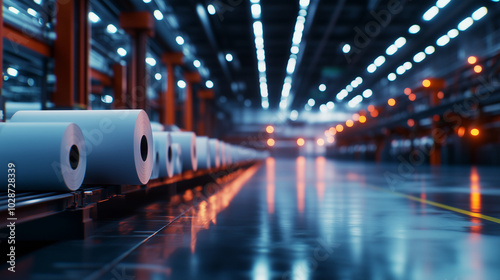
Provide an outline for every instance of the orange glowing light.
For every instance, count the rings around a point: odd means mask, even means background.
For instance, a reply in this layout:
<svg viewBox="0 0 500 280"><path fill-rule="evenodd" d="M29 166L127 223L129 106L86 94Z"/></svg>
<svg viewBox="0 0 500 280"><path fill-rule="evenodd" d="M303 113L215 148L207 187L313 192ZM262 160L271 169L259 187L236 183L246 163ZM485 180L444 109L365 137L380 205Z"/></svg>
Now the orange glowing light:
<svg viewBox="0 0 500 280"><path fill-rule="evenodd" d="M438 99L443 99L444 97L444 92L441 91L440 90L437 94Z"/></svg>
<svg viewBox="0 0 500 280"><path fill-rule="evenodd" d="M471 65L476 63L477 62L477 58L474 56L470 56L467 61L468 61L469 65L470 63Z"/></svg>
<svg viewBox="0 0 500 280"><path fill-rule="evenodd" d="M318 147L319 146L324 146L325 142L324 140L320 138L320 139L317 140Z"/></svg>
<svg viewBox="0 0 500 280"><path fill-rule="evenodd" d="M415 125L415 121L412 119L408 119L407 124L409 127L413 127Z"/></svg>
<svg viewBox="0 0 500 280"><path fill-rule="evenodd" d="M423 86L427 88L431 86L431 81L427 79L425 79L422 83Z"/></svg>
<svg viewBox="0 0 500 280"><path fill-rule="evenodd" d="M416 100L416 95L412 93L408 96L408 97L411 102L412 100L412 102Z"/></svg>
<svg viewBox="0 0 500 280"><path fill-rule="evenodd" d="M405 88L404 92L405 94L406 95L410 95L412 92L410 88Z"/></svg>
<svg viewBox="0 0 500 280"><path fill-rule="evenodd" d="M346 122L346 126L348 127L352 127L354 124L355 123L351 120L347 120Z"/></svg>
<svg viewBox="0 0 500 280"><path fill-rule="evenodd" d="M335 138L333 137L328 137L327 140L327 142L331 144L335 142Z"/></svg>
<svg viewBox="0 0 500 280"><path fill-rule="evenodd" d="M328 137L331 135L329 130L326 130L324 133L325 136Z"/></svg>
<svg viewBox="0 0 500 280"><path fill-rule="evenodd" d="M376 118L379 114L378 110L375 110L371 112L370 115L374 118Z"/></svg>
<svg viewBox="0 0 500 280"><path fill-rule="evenodd" d="M391 107L396 105L396 103L395 99L391 98L388 100L388 105L391 106Z"/></svg>
<svg viewBox="0 0 500 280"><path fill-rule="evenodd" d="M297 141L297 145L301 147L305 145L305 140L302 138L298 138Z"/></svg>
<svg viewBox="0 0 500 280"><path fill-rule="evenodd" d="M465 128L463 127L459 127L457 131L457 135L460 137L463 137L465 134Z"/></svg>
<svg viewBox="0 0 500 280"><path fill-rule="evenodd" d="M335 127L331 127L329 130L329 131L331 135L335 135L337 132L336 128Z"/></svg>
<svg viewBox="0 0 500 280"><path fill-rule="evenodd" d="M306 159L301 156L297 158L296 163L297 185L297 209L299 213L303 213L304 212L305 204L305 191L306 185L305 187L306 171Z"/></svg>
<svg viewBox="0 0 500 280"><path fill-rule="evenodd" d="M360 116L359 119L360 124L361 123L365 123L367 119L366 118L365 116Z"/></svg>
<svg viewBox="0 0 500 280"><path fill-rule="evenodd" d="M374 105L369 105L367 109L369 112L373 112L375 109Z"/></svg>
<svg viewBox="0 0 500 280"><path fill-rule="evenodd" d="M358 121L360 116L360 115L356 113L354 114L353 114L352 118L354 121Z"/></svg>
<svg viewBox="0 0 500 280"><path fill-rule="evenodd" d="M266 132L270 134L274 132L274 127L270 125L266 127Z"/></svg>
<svg viewBox="0 0 500 280"><path fill-rule="evenodd" d="M273 147L275 144L275 140L273 139L269 139L267 140L267 144L269 147Z"/></svg>
<svg viewBox="0 0 500 280"><path fill-rule="evenodd" d="M338 132L342 132L344 129L342 125L340 124L339 123L336 127L336 131Z"/></svg>
<svg viewBox="0 0 500 280"><path fill-rule="evenodd" d="M470 130L470 134L473 136L478 136L480 133L479 129L475 128L474 128Z"/></svg>
<svg viewBox="0 0 500 280"><path fill-rule="evenodd" d="M433 116L433 120L436 122L438 122L440 120L440 116L436 114L436 115Z"/></svg>
<svg viewBox="0 0 500 280"><path fill-rule="evenodd" d="M478 65L477 64L474 68L474 72L477 73L481 73L483 69L482 66Z"/></svg>

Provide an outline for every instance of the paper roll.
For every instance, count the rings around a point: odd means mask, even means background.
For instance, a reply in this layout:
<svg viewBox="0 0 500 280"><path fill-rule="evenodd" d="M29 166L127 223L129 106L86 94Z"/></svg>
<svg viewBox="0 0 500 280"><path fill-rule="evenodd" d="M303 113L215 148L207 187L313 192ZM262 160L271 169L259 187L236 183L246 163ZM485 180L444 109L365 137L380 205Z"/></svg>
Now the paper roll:
<svg viewBox="0 0 500 280"><path fill-rule="evenodd" d="M156 122L151 122L151 128L153 132L165 131L163 130L165 130L163 124Z"/></svg>
<svg viewBox="0 0 500 280"><path fill-rule="evenodd" d="M210 151L211 167L214 168L219 168L221 164L220 163L219 143L219 140L215 139L211 138L213 139L209 139Z"/></svg>
<svg viewBox="0 0 500 280"><path fill-rule="evenodd" d="M19 111L12 117L11 122L73 122L81 128L84 136L88 163L84 184L97 185L97 184L110 185L145 184L149 181L153 166L153 142L150 122L146 113L142 110L107 110L93 111L89 110L75 111L63 110L59 111Z"/></svg>
<svg viewBox="0 0 500 280"><path fill-rule="evenodd" d="M153 134L153 166L151 175L150 179L156 179L160 177L159 175L160 173L160 153L159 148L160 150L160 144L155 141L156 140L154 137L154 132Z"/></svg>
<svg viewBox="0 0 500 280"><path fill-rule="evenodd" d="M172 153L173 169L173 173L174 175L178 175L182 173L182 150L180 145L176 143L172 143L171 148L172 146Z"/></svg>
<svg viewBox="0 0 500 280"><path fill-rule="evenodd" d="M220 161L220 165L221 167L226 166L227 163L225 153L225 142L221 141L219 141L219 149Z"/></svg>
<svg viewBox="0 0 500 280"><path fill-rule="evenodd" d="M181 154L182 168L182 172L190 170L197 171L197 154L196 141L196 137L195 133L191 132L171 132L172 142L180 145L182 153Z"/></svg>
<svg viewBox="0 0 500 280"><path fill-rule="evenodd" d="M155 147L158 147L159 157L159 177L162 178L172 177L173 175L172 149L171 145L172 143L170 132L153 132L153 136Z"/></svg>
<svg viewBox="0 0 500 280"><path fill-rule="evenodd" d="M210 150L209 138L204 136L200 136L196 137L196 143L197 157L198 169L210 169L211 167Z"/></svg>
<svg viewBox="0 0 500 280"><path fill-rule="evenodd" d="M0 185L5 192L8 186L8 178L14 178L15 191L73 191L78 189L82 184L85 174L87 162L84 137L80 128L72 123L49 123L45 124L35 123L1 123L0 128L0 163L2 167L0 171L1 176ZM9 169L8 163L16 165Z"/></svg>

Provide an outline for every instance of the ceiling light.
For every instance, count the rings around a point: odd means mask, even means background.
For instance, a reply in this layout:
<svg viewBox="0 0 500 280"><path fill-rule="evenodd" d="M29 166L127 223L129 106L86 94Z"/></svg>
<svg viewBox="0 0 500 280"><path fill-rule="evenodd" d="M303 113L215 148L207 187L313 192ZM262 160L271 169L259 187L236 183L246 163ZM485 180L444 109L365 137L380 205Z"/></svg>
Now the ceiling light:
<svg viewBox="0 0 500 280"><path fill-rule="evenodd" d="M207 10L210 15L215 15L216 11L215 6L211 4L210 3L207 7Z"/></svg>
<svg viewBox="0 0 500 280"><path fill-rule="evenodd" d="M118 30L117 27L112 24L108 24L106 29L108 33L113 34L115 34L117 31Z"/></svg>
<svg viewBox="0 0 500 280"><path fill-rule="evenodd" d="M380 56L376 58L374 62L375 66L379 67L383 64L384 64L386 60L384 56Z"/></svg>
<svg viewBox="0 0 500 280"><path fill-rule="evenodd" d="M96 23L100 21L101 20L99 16L93 12L89 12L88 17L88 18L92 23ZM12 7L9 7L9 11L10 9Z"/></svg>
<svg viewBox="0 0 500 280"><path fill-rule="evenodd" d="M429 46L424 49L426 50L424 50L427 55L430 55L434 53L435 51L435 47L433 46Z"/></svg>
<svg viewBox="0 0 500 280"><path fill-rule="evenodd" d="M214 85L213 81L209 80L207 80L205 84L206 87L210 89L214 87Z"/></svg>
<svg viewBox="0 0 500 280"><path fill-rule="evenodd" d="M370 73L374 73L376 71L377 67L376 65L372 64L371 64L367 67L367 71Z"/></svg>
<svg viewBox="0 0 500 280"><path fill-rule="evenodd" d="M371 89L367 89L362 93L364 94L362 94L364 98L369 98L371 97L373 93Z"/></svg>
<svg viewBox="0 0 500 280"><path fill-rule="evenodd" d="M320 105L320 110L322 113L326 113L328 110L327 106L325 104L321 104L323 105Z"/></svg>
<svg viewBox="0 0 500 280"><path fill-rule="evenodd" d="M181 36L177 36L176 39L177 44L179 45L183 45L184 43L185 42L183 37Z"/></svg>
<svg viewBox="0 0 500 280"><path fill-rule="evenodd" d="M420 30L420 26L416 24L414 25L413 25L409 28L408 32L411 34L415 34L419 32Z"/></svg>
<svg viewBox="0 0 500 280"><path fill-rule="evenodd" d="M321 92L325 92L327 88L325 84L321 84L319 85L319 89Z"/></svg>
<svg viewBox="0 0 500 280"><path fill-rule="evenodd" d="M28 8L27 10L28 14L29 14L34 17L38 16L37 15L37 12L33 9L32 8Z"/></svg>
<svg viewBox="0 0 500 280"><path fill-rule="evenodd" d="M406 70L410 70L412 67L412 63L410 62L405 62L403 65L403 66Z"/></svg>
<svg viewBox="0 0 500 280"><path fill-rule="evenodd" d="M299 114L297 110L292 110L290 113L290 118L292 121L296 121L298 118Z"/></svg>
<svg viewBox="0 0 500 280"><path fill-rule="evenodd" d="M389 46L386 50L386 54L388 55L392 55L396 53L398 49L398 47L393 44Z"/></svg>
<svg viewBox="0 0 500 280"><path fill-rule="evenodd" d="M343 52L347 54L348 53L350 52L351 48L352 47L348 44L345 44L342 49Z"/></svg>
<svg viewBox="0 0 500 280"><path fill-rule="evenodd" d="M227 53L225 57L228 62L232 62L233 60L233 55L231 53Z"/></svg>
<svg viewBox="0 0 500 280"><path fill-rule="evenodd" d="M11 6L9 6L8 10L13 13L17 15L17 13L18 15L20 11L16 8ZM90 14L89 15L90 17Z"/></svg>
<svg viewBox="0 0 500 280"><path fill-rule="evenodd" d="M333 101L329 101L326 105L329 110L333 110L335 106L335 103Z"/></svg>
<svg viewBox="0 0 500 280"><path fill-rule="evenodd" d="M315 100L311 98L309 99L307 104L311 107L313 107L315 104Z"/></svg>
<svg viewBox="0 0 500 280"><path fill-rule="evenodd" d="M449 35L444 35L440 37L436 42L437 45L440 46L444 46L450 42L450 37L447 36Z"/></svg>
<svg viewBox="0 0 500 280"><path fill-rule="evenodd" d="M403 75L406 71L405 67L402 65L400 66L396 69L396 73L399 75Z"/></svg>
<svg viewBox="0 0 500 280"><path fill-rule="evenodd" d="M159 10L155 10L153 14L156 19L160 21L161 19L162 21L164 17L162 12Z"/></svg>
<svg viewBox="0 0 500 280"><path fill-rule="evenodd" d="M261 8L260 4L252 4L251 6L251 10L252 16L255 20L256 19L260 18L261 14Z"/></svg>
<svg viewBox="0 0 500 280"><path fill-rule="evenodd" d="M201 62L198 60L194 60L193 63L193 65L197 68L201 67Z"/></svg>
<svg viewBox="0 0 500 280"><path fill-rule="evenodd" d="M406 39L404 37L400 37L395 41L394 45L398 48L400 48L406 44Z"/></svg>
<svg viewBox="0 0 500 280"><path fill-rule="evenodd" d="M458 36L459 35L459 31L456 29L452 29L446 34L452 39Z"/></svg>
<svg viewBox="0 0 500 280"><path fill-rule="evenodd" d="M16 77L18 74L18 70L14 68L10 67L9 66L6 70L7 74L13 77Z"/></svg>
<svg viewBox="0 0 500 280"><path fill-rule="evenodd" d="M451 0L438 0L436 4L437 7L441 9L445 7Z"/></svg>
<svg viewBox="0 0 500 280"><path fill-rule="evenodd" d="M347 85L346 88L347 92L352 92L354 88L353 89L352 85Z"/></svg>
<svg viewBox="0 0 500 280"><path fill-rule="evenodd" d="M182 89L184 89L186 86L186 82L182 80L180 80L177 82L177 86Z"/></svg>
<svg viewBox="0 0 500 280"><path fill-rule="evenodd" d="M397 77L395 73L389 73L387 77L389 81L393 81L396 80Z"/></svg>
<svg viewBox="0 0 500 280"><path fill-rule="evenodd" d="M458 28L460 31L464 31L468 29L473 23L474 21L471 17L467 17L458 24Z"/></svg>
<svg viewBox="0 0 500 280"><path fill-rule="evenodd" d="M425 21L429 21L433 19L439 12L439 8L435 6L432 7L424 13L423 17L422 17Z"/></svg>
<svg viewBox="0 0 500 280"><path fill-rule="evenodd" d="M117 49L118 56L119 54L122 58L123 57L127 55L127 51L123 48L121 47Z"/></svg>
<svg viewBox="0 0 500 280"><path fill-rule="evenodd" d="M155 75L155 79L159 81L160 80L162 79L162 75L160 73L156 73Z"/></svg>
<svg viewBox="0 0 500 280"><path fill-rule="evenodd" d="M155 59L151 57L147 57L145 61L147 61L145 62L151 66L155 66L157 62L156 61Z"/></svg>
<svg viewBox="0 0 500 280"><path fill-rule="evenodd" d="M477 21L484 17L488 12L488 11L486 7L482 7L478 9L472 14L472 19L473 19Z"/></svg>
<svg viewBox="0 0 500 280"><path fill-rule="evenodd" d="M413 58L414 62L419 63L422 61L426 58L426 54L424 52L420 52L416 54Z"/></svg>

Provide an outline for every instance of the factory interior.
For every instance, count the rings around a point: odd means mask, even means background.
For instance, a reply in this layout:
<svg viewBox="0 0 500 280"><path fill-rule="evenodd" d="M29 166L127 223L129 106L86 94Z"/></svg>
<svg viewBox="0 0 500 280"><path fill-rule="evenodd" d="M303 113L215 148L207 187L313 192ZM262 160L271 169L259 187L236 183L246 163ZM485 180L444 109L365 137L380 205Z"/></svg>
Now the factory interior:
<svg viewBox="0 0 500 280"><path fill-rule="evenodd" d="M3 8L0 18L1 50L0 137L0 279L71 280L251 279L256 280L360 279L393 280L500 280L500 139L500 0L45 0L0 0Z"/></svg>

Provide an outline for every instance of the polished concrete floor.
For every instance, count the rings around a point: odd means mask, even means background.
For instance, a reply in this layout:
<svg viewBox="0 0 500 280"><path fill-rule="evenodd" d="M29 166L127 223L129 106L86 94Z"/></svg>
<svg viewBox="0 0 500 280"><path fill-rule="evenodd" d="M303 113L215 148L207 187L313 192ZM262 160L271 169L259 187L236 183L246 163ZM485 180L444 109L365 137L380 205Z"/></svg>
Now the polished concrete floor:
<svg viewBox="0 0 500 280"><path fill-rule="evenodd" d="M96 235L83 241L62 242L47 247L23 258L19 265L18 278L47 279L112 279L116 280L169 279L377 279L424 279L461 280L500 279L500 178L498 168L452 167L429 168L408 163L396 165L377 165L373 163L358 163L336 162L321 158L299 158L293 159L267 159L262 165L251 167L215 194L212 188L198 188L173 197L169 200L152 204L124 220L104 221Z"/></svg>

